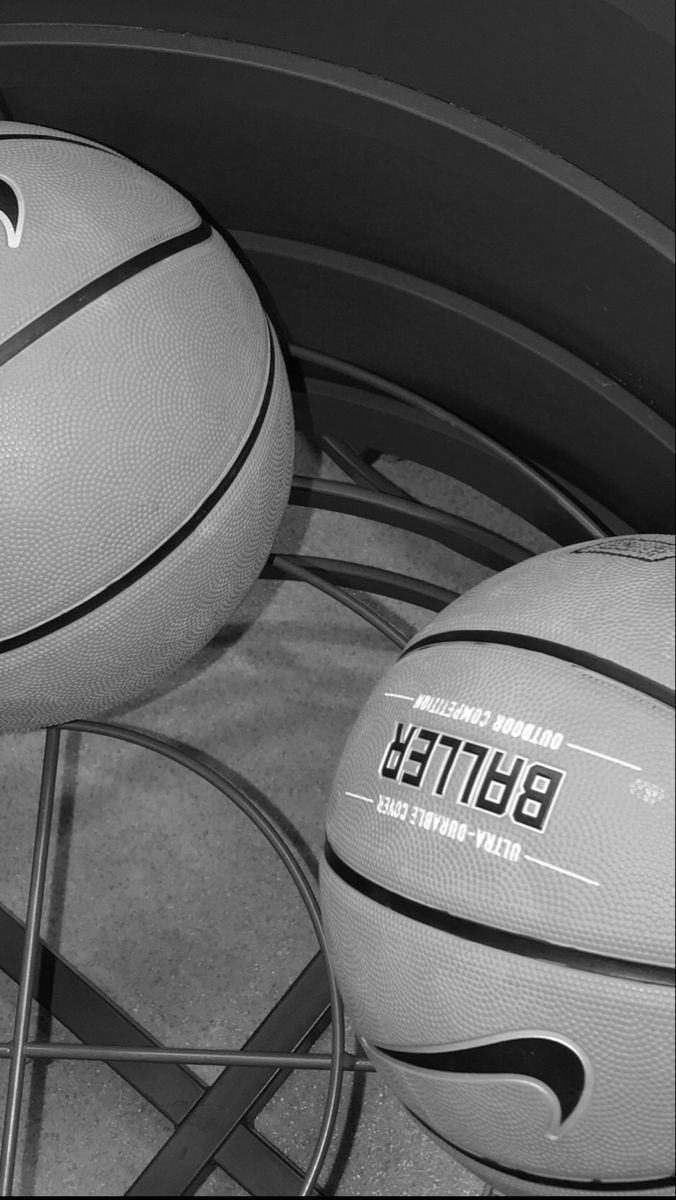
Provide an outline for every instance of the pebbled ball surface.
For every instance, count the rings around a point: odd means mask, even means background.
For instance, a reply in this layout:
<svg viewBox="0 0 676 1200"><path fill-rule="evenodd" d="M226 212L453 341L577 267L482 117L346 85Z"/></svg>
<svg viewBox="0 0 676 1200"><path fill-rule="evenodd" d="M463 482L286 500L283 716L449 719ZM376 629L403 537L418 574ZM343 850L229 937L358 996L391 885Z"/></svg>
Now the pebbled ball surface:
<svg viewBox="0 0 676 1200"><path fill-rule="evenodd" d="M669 966L674 962L674 925L665 918L673 904L674 741L673 714L666 706L583 669L510 647L454 643L421 650L395 664L367 703L352 730L338 766L327 815L327 837L338 854L363 876L410 898L489 925L580 949ZM508 811L503 817L459 802L479 755L488 760L502 753L501 771L539 762L562 773L562 782L543 832L517 824ZM416 776L416 764L404 761L396 779L383 779L378 770L399 729L412 754L425 754L432 737L439 736L419 785L404 783L404 775ZM498 718L511 715L537 728L563 734L559 749L536 746L493 728ZM442 696L473 713L490 714L486 725L415 708L419 696ZM457 739L461 745L443 795L434 794L451 750L440 739ZM403 818L383 813L384 796L400 803ZM453 820L467 827L463 840L443 829ZM500 798L499 785L488 794Z"/></svg>
<svg viewBox="0 0 676 1200"><path fill-rule="evenodd" d="M501 631L581 649L673 690L674 538L638 534L567 547L503 571L459 598L418 634L374 689L350 733L335 775L325 822L329 847L357 877L342 878L324 857L320 875L323 917L334 967L350 1015L378 1070L407 1108L474 1171L510 1194L586 1194L574 1181L600 1180L606 1192L617 1182L620 1194L671 1194L673 1188L649 1184L673 1174L674 1065L674 991L667 981L622 978L622 970L674 966L674 706L590 667L572 664L546 651L473 639L472 631ZM586 1083L572 1115L562 1121L554 1092L524 1066L522 1073L451 1070L437 1058L444 1051L516 1037L542 1037L574 1047ZM489 928L501 948L479 943L477 929L462 936L432 927L408 902ZM570 950L569 962L551 962L543 955L548 945ZM459 631L467 637L427 644L427 638ZM426 1056L413 1064L392 1057L396 1051ZM603 956L602 962L581 964L578 952ZM513 935L532 939L517 954ZM369 883L390 892L373 898ZM509 1170L534 1177L509 1179Z"/></svg>
<svg viewBox="0 0 676 1200"><path fill-rule="evenodd" d="M0 560L0 731L18 731L92 715L131 703L200 648L217 631L261 572L288 500L293 458L293 424L290 394L281 353L251 281L220 235L211 230L206 240L171 253L82 306L2 363L2 345L11 334L110 268L201 224L191 203L153 175L106 148L74 144L69 134L2 139L3 133L41 133L39 128L1 123L0 127L1 173L22 191L26 215L21 243L10 248L0 228L0 511ZM197 526L186 536L181 532L193 518Z"/></svg>
<svg viewBox="0 0 676 1200"><path fill-rule="evenodd" d="M503 630L551 640L594 653L674 688L674 571L675 556L674 535L633 534L572 545L534 557L484 581L461 596L425 628L425 637L445 628Z"/></svg>
<svg viewBox="0 0 676 1200"><path fill-rule="evenodd" d="M72 607L142 562L190 518L230 468L254 423L265 389L269 364L267 324L254 289L218 234L134 276L49 332L0 368L2 470L0 504L9 517L0 536L7 573L0 602L0 638L12 637Z"/></svg>
<svg viewBox="0 0 676 1200"><path fill-rule="evenodd" d="M321 879L325 924L333 963L351 1017L370 1050L448 1048L463 1042L518 1032L545 1033L569 1039L589 1061L589 1099L575 1122L555 1139L547 1137L552 1121L552 1102L544 1087L524 1078L446 1074L409 1067L373 1052L374 1063L404 1104L447 1140L467 1151L509 1167L547 1176L641 1180L672 1172L674 990L578 971L475 944L415 922L356 893L323 862Z"/></svg>
<svg viewBox="0 0 676 1200"><path fill-rule="evenodd" d="M124 260L197 226L200 218L190 201L151 173L110 149L70 134L40 126L0 121L0 174L20 190L27 211L19 250L6 251L4 233L0 232L2 287L0 291L0 344L33 319Z"/></svg>

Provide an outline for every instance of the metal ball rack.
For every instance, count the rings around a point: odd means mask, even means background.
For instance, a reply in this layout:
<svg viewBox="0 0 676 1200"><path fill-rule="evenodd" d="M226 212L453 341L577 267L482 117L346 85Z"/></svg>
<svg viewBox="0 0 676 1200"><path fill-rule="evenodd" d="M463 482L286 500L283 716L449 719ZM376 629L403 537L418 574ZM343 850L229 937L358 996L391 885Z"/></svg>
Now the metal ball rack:
<svg viewBox="0 0 676 1200"><path fill-rule="evenodd" d="M663 5L594 0L580 6L522 2L516 22L511 4L455 5L428 0L426 21L416 0L400 0L396 22L388 0L342 1L339 21L313 19L318 6L306 3L226 5L147 0L135 5L74 0L62 15L41 0L7 0L0 19L0 118L68 129L115 147L193 196L246 260L286 347L298 428L312 437L345 475L345 482L296 477L290 504L348 514L414 532L498 572L528 556L529 550L471 521L418 502L374 467L379 453L406 459L470 485L560 544L671 526L673 490L672 303L673 258L669 158L672 141L670 15ZM174 1132L128 1189L128 1195L186 1195L217 1165L251 1195L321 1194L318 1178L332 1139L343 1079L370 1066L345 1048L341 1003L325 952L314 882L284 829L222 764L165 737L98 721L78 721L46 731L26 923L0 905L0 970L19 983L13 1034L0 1050L10 1069L2 1148L0 1194L11 1195L24 1079L29 1062L69 1057L103 1061L172 1123ZM299 890L320 949L241 1049L166 1047L40 938L55 781L65 731L120 740L165 757L209 783L251 820L280 857ZM455 597L434 583L351 561L273 553L262 576L312 585L352 608L400 647L404 633L358 597L365 592L439 612ZM324 1115L310 1164L304 1171L257 1132L254 1120L294 1070L321 1070L330 1076ZM66 1044L28 1041L32 1001L59 1020L76 1039ZM189 1067L199 1063L225 1068L209 1086ZM331 1023L331 1054L311 1051ZM525 104L517 79L531 87L538 103Z"/></svg>
<svg viewBox="0 0 676 1200"><path fill-rule="evenodd" d="M346 1051L341 1000L328 958L314 881L279 822L227 774L228 770L186 745L122 725L81 719L46 730L26 924L0 905L0 969L19 984L11 1040L0 1044L0 1055L10 1066L2 1145L0 1195L12 1195L23 1086L27 1064L32 1060L84 1059L104 1061L174 1125L173 1133L127 1190L127 1195L186 1195L216 1165L253 1195L323 1194L317 1181L334 1133L344 1075L372 1069L367 1059ZM241 1049L166 1047L40 939L56 777L63 731L121 740L165 757L205 780L247 816L280 857L300 894L319 942L319 951ZM372 465L380 447L365 446L363 422L345 383L357 381L380 404L392 401L387 422L387 450L410 459L412 429L441 449L450 465L468 448L481 469L474 474L477 489L493 463L506 473L516 496L540 497L538 528L553 537L565 530L569 542L626 531L627 527L586 497L582 502L532 463L521 460L447 410L367 372L292 345L290 372L302 364L306 371L304 387L296 395L296 426L310 432L347 477L347 483L294 477L290 504L325 508L411 530L500 571L531 553L489 529L417 502ZM321 589L377 627L397 648L405 645L406 635L354 593L371 592L439 612L455 595L434 584L362 564L322 558L272 554L262 575L269 579L292 579ZM329 1080L323 1118L310 1163L305 1171L256 1132L254 1120L293 1070L327 1071ZM29 1018L34 1000L68 1028L77 1042L29 1041ZM225 1068L210 1086L188 1068L198 1064ZM313 1053L311 1047L331 1024L331 1054ZM322 368L325 378L311 378L311 366ZM332 430L337 420L344 436L338 440Z"/></svg>

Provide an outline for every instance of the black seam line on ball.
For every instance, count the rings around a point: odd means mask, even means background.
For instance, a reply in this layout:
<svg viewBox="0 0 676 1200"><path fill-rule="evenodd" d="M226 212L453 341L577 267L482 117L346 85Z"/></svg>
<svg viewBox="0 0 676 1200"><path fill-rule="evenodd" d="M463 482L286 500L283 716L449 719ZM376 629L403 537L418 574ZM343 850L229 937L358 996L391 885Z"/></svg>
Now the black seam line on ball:
<svg viewBox="0 0 676 1200"><path fill-rule="evenodd" d="M275 350L271 327L266 317L269 348L269 362L268 375L262 401L253 426L239 453L223 478L191 517L160 546L127 573L87 600L60 615L18 635L0 641L0 654L23 647L74 623L102 606L138 581L172 554L200 525L223 497L243 467L256 441L269 409L274 385L276 371Z"/></svg>
<svg viewBox="0 0 676 1200"><path fill-rule="evenodd" d="M327 840L323 849L327 864L344 883L375 903L409 919L461 939L509 953L577 970L670 988L674 987L674 968L657 965L640 963L555 944L525 935L517 934L454 915L413 900L371 881L344 862Z"/></svg>
<svg viewBox="0 0 676 1200"><path fill-rule="evenodd" d="M209 238L212 232L211 226L203 219L195 228L166 240L139 253L92 280L63 300L59 302L11 336L0 347L0 367L5 364L37 340L105 294L148 268L173 256Z"/></svg>
<svg viewBox="0 0 676 1200"><path fill-rule="evenodd" d="M632 688L672 708L676 707L674 690L641 674L607 659L581 649L534 636L498 630L475 630L469 629L442 632L424 637L403 650L398 659L416 651L445 643L458 642L477 642L504 645L544 654L586 669Z"/></svg>
<svg viewBox="0 0 676 1200"><path fill-rule="evenodd" d="M494 1160L482 1157L469 1151L446 1138L405 1105L410 1115L433 1137L438 1139L446 1146L485 1168L500 1172L506 1176L526 1182L578 1191L583 1188L585 1192L604 1193L617 1196L623 1192L645 1191L661 1188L674 1188L674 1175L648 1179L607 1182L599 1179L570 1179L534 1174L505 1166Z"/></svg>
<svg viewBox="0 0 676 1200"><path fill-rule="evenodd" d="M48 134L13 134L0 134L0 140L8 140L51 141L70 144L84 147L93 150L99 151L118 158L122 157L119 153L109 148L77 139Z"/></svg>

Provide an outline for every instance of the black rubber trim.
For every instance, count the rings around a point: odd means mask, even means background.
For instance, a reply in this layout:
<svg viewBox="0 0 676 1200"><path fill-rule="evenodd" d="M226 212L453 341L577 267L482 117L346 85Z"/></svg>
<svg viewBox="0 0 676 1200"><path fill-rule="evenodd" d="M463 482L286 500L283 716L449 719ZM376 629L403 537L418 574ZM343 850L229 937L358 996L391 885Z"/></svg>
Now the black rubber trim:
<svg viewBox="0 0 676 1200"><path fill-rule="evenodd" d="M73 138L50 134L0 134L0 140L11 140L52 141L71 144L85 147L89 149L99 151L119 158L124 157L117 152L111 149L98 144L88 142Z"/></svg>
<svg viewBox="0 0 676 1200"><path fill-rule="evenodd" d="M407 1111L432 1137L439 1140L451 1150L486 1168L498 1171L511 1179L569 1190L611 1195L658 1189L674 1188L674 1175L640 1180L612 1181L559 1178L530 1173L507 1167L493 1160L476 1155L450 1141L429 1125L407 1107Z"/></svg>
<svg viewBox="0 0 676 1200"><path fill-rule="evenodd" d="M212 231L210 224L203 219L195 228L164 241L132 257L94 279L43 313L0 344L0 368L39 338L103 295L144 270L210 238Z"/></svg>
<svg viewBox="0 0 676 1200"><path fill-rule="evenodd" d="M541 653L586 669L627 686L674 709L675 705L675 695L674 690L626 667L582 649L540 638L501 630L470 629L446 631L423 637L406 648L400 655L399 660L416 651L437 645L456 642L498 644Z"/></svg>
<svg viewBox="0 0 676 1200"><path fill-rule="evenodd" d="M99 608L139 580L171 555L198 527L212 511L225 494L243 467L256 441L269 409L275 380L276 368L275 347L271 328L268 321L269 361L268 374L262 401L254 424L238 455L218 485L205 499L192 516L161 545L131 570L89 599L60 615L18 635L0 641L0 654L23 647L73 623Z"/></svg>
<svg viewBox="0 0 676 1200"><path fill-rule="evenodd" d="M370 880L350 867L340 858L327 840L324 849L326 863L344 883L375 903L407 918L456 937L512 954L547 962L572 969L609 976L641 983L674 988L674 968L635 962L554 944L524 935L516 934L466 919L407 898Z"/></svg>

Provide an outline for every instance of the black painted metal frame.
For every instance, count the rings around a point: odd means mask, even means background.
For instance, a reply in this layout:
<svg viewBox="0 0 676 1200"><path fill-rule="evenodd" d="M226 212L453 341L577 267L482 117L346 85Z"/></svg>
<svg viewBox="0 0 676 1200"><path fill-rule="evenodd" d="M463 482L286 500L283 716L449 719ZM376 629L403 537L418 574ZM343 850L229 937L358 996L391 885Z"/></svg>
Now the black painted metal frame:
<svg viewBox="0 0 676 1200"><path fill-rule="evenodd" d="M127 1191L131 1195L182 1195L218 1164L254 1194L316 1194L315 1181L326 1156L336 1119L343 1070L370 1069L365 1062L345 1053L341 1003L327 956L313 882L280 826L220 770L188 748L142 731L94 721L79 721L47 730L25 927L0 905L0 967L19 984L12 1041L0 1044L0 1058L9 1059L10 1067L0 1163L0 1195L11 1195L25 1070L29 1059L94 1059L107 1062L175 1125L174 1133ZM301 895L323 952L316 956L240 1051L161 1045L100 991L39 941L61 731L68 729L110 737L141 746L169 758L208 781L250 818L282 859ZM310 1165L303 1172L257 1134L250 1123L292 1069L328 1070L330 1075L325 1114ZM84 1043L28 1043L28 1023L34 998ZM226 1067L215 1083L207 1088L186 1066L199 1063ZM327 1056L307 1053L331 1018L333 1051Z"/></svg>

